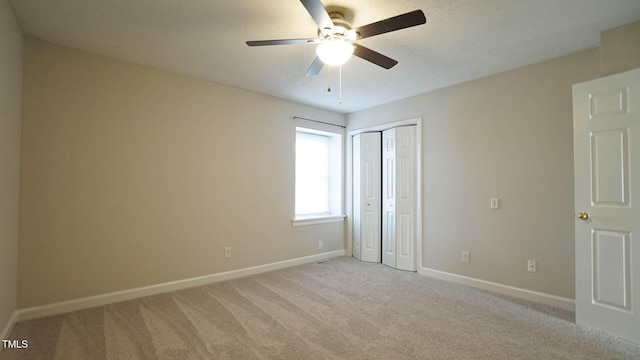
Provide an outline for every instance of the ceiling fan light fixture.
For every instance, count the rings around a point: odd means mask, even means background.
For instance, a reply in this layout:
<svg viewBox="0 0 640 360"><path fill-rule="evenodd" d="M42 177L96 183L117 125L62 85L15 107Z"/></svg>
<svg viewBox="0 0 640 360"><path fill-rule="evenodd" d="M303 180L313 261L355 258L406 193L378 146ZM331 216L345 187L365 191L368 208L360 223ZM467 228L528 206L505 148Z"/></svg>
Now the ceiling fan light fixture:
<svg viewBox="0 0 640 360"><path fill-rule="evenodd" d="M358 35L357 31L353 29L348 29L350 30L346 30L345 34L345 38L350 41L354 41L358 39Z"/></svg>
<svg viewBox="0 0 640 360"><path fill-rule="evenodd" d="M331 66L342 65L348 61L354 52L354 46L350 43L342 39L334 38L321 43L316 49L317 55L323 63Z"/></svg>

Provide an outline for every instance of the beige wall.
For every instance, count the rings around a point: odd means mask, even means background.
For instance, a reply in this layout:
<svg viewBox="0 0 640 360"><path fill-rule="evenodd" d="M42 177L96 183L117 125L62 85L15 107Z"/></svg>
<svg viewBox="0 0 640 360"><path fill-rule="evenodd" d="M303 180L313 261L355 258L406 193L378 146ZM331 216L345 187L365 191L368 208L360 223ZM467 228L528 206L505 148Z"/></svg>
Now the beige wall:
<svg viewBox="0 0 640 360"><path fill-rule="evenodd" d="M602 32L601 35L600 62L601 76L605 76L631 70L640 67L640 20L630 24Z"/></svg>
<svg viewBox="0 0 640 360"><path fill-rule="evenodd" d="M599 56L597 50L591 50L507 72L350 114L348 120L348 130L417 117L423 117L423 267L568 298L574 298L574 253L572 107L571 84L599 77ZM490 197L501 197L501 210L489 210ZM529 259L538 261L538 273L527 273L526 264ZM465 265L460 260L462 250L471 251L471 262Z"/></svg>
<svg viewBox="0 0 640 360"><path fill-rule="evenodd" d="M291 259L344 248L344 224L338 223L293 228L291 224L294 202L294 115L344 124L344 115L305 106L259 94L72 50L28 39L25 43L24 108L22 142L22 164L18 285L18 307L24 308ZM232 246L232 259L224 259L224 246ZM324 250L317 250L317 240L324 240Z"/></svg>
<svg viewBox="0 0 640 360"><path fill-rule="evenodd" d="M0 331L1 333L16 309L16 279L18 227L20 140L23 44L22 35L7 0L0 0L0 173Z"/></svg>

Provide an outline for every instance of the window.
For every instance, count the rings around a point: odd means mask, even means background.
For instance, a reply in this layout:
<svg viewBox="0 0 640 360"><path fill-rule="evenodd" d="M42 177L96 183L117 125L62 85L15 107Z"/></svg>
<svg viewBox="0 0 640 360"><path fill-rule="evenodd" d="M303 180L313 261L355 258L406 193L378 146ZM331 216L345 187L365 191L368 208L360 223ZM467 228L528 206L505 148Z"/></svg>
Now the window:
<svg viewBox="0 0 640 360"><path fill-rule="evenodd" d="M330 137L326 135L297 131L296 136L296 171L295 208L296 216L327 215L331 213L329 197L330 191Z"/></svg>
<svg viewBox="0 0 640 360"><path fill-rule="evenodd" d="M303 127L296 127L295 161L295 216L294 225L301 225L321 222L336 221L341 221L343 217L342 212L342 134L333 132L324 131Z"/></svg>

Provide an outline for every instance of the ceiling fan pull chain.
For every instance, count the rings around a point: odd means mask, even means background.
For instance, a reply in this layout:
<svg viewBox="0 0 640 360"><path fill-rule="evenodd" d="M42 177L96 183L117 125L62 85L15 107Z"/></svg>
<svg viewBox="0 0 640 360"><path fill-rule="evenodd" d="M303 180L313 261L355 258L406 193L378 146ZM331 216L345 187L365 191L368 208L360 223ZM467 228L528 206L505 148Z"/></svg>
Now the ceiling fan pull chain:
<svg viewBox="0 0 640 360"><path fill-rule="evenodd" d="M342 65L339 65L339 104L342 104Z"/></svg>
<svg viewBox="0 0 640 360"><path fill-rule="evenodd" d="M329 68L329 75L328 79L329 79L328 85L327 92L331 92L331 66L327 67Z"/></svg>

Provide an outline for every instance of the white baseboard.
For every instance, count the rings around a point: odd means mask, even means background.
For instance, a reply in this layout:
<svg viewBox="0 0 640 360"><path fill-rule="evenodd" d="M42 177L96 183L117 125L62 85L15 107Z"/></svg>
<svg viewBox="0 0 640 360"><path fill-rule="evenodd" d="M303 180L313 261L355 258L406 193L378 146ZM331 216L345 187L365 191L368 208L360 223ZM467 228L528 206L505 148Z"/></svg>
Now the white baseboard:
<svg viewBox="0 0 640 360"><path fill-rule="evenodd" d="M10 339L10 335L13 329L15 324L18 320L18 312L14 311L11 317L0 333L0 339ZM3 347L4 346L0 346L0 352L2 351Z"/></svg>
<svg viewBox="0 0 640 360"><path fill-rule="evenodd" d="M338 250L319 254L241 269L170 282L126 290L72 300L51 304L23 309L17 310L17 321L26 320L65 313L109 304L144 297L208 284L252 275L270 271L303 264L327 259L335 257L344 256L346 250Z"/></svg>
<svg viewBox="0 0 640 360"><path fill-rule="evenodd" d="M460 275L423 267L418 270L418 274L439 279L469 286L498 293L530 301L541 303L571 311L575 311L575 300L548 294L519 288Z"/></svg>

